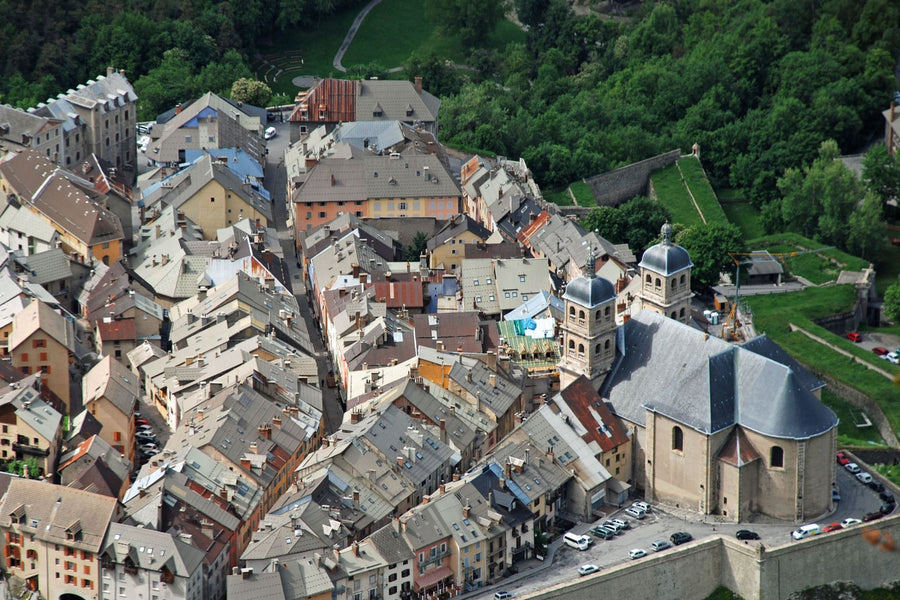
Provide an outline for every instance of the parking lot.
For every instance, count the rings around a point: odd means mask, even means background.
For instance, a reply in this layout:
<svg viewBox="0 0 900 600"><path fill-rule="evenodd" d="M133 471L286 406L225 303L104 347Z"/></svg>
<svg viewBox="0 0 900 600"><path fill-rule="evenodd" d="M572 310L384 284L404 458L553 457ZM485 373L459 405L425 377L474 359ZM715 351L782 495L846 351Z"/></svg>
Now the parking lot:
<svg viewBox="0 0 900 600"><path fill-rule="evenodd" d="M540 568L530 575L506 584L499 582L473 597L488 599L498 590L509 591L519 596L579 577L577 568L586 564L596 564L601 571L612 566L632 562L629 556L630 549L643 548L648 556L637 561L652 560L656 553L651 550L652 543L657 540L668 541L674 532L687 532L697 541L717 534L733 537L738 530L745 529L758 533L761 539L743 543L776 546L794 542L790 534L799 524L765 520L737 524L729 523L717 523L686 511L670 512L669 508L653 506L652 511L642 520L633 519L618 509L606 518L619 518L630 522L630 528L608 541L590 535L589 530L602 521L578 524L570 530L577 534L585 534L593 538L594 542L585 552L563 545L558 549L549 568ZM836 482L841 498L832 514L806 521L824 526L850 517L861 519L866 513L877 510L881 505L878 494L859 481L842 467L836 465Z"/></svg>

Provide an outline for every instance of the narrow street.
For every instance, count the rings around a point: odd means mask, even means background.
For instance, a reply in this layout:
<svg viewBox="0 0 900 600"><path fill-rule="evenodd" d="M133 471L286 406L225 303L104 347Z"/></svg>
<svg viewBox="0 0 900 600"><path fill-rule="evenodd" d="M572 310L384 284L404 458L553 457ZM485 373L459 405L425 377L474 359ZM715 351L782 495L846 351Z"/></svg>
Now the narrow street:
<svg viewBox="0 0 900 600"><path fill-rule="evenodd" d="M270 191L272 199L273 224L277 230L284 255L285 264L290 276L290 286L298 302L300 311L306 321L314 347L318 368L319 383L323 384L329 371L329 359L315 316L306 294L307 290L301 270L298 266L292 229L288 225L286 199L286 171L284 161L284 151L289 146L290 134L289 123L276 122L269 124L277 129L277 136L267 141L268 153L265 169L265 187ZM339 426L343 418L343 408L337 388L328 388L323 385L323 407L326 435L334 432Z"/></svg>

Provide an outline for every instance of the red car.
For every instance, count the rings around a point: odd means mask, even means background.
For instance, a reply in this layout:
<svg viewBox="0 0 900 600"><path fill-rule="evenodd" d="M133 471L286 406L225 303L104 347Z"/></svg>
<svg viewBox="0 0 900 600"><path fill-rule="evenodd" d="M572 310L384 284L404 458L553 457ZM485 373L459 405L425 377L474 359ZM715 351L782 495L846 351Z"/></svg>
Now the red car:
<svg viewBox="0 0 900 600"><path fill-rule="evenodd" d="M883 356L887 354L889 352L887 348L881 347L876 347L872 349L873 353L879 356Z"/></svg>
<svg viewBox="0 0 900 600"><path fill-rule="evenodd" d="M843 466L851 462L850 458L846 456L846 455L843 451L839 451L836 455L837 459L837 463Z"/></svg>
<svg viewBox="0 0 900 600"><path fill-rule="evenodd" d="M824 532L826 533L843 529L842 525L838 522L834 522L824 527Z"/></svg>
<svg viewBox="0 0 900 600"><path fill-rule="evenodd" d="M858 343L861 341L861 335L857 332L850 332L846 334L845 335L846 338L853 342Z"/></svg>

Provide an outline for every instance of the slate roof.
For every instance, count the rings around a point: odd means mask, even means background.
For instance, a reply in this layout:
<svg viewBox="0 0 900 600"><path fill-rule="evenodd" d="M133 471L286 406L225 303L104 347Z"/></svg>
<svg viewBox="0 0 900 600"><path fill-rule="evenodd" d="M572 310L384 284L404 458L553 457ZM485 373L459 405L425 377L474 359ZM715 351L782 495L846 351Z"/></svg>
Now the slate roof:
<svg viewBox="0 0 900 600"><path fill-rule="evenodd" d="M100 554L119 564L124 564L125 558L129 557L133 565L143 570L161 572L164 567L176 576L189 578L202 563L204 552L181 541L171 534L119 523L111 523L104 546Z"/></svg>
<svg viewBox="0 0 900 600"><path fill-rule="evenodd" d="M412 82L404 80L360 80L356 88L356 120L391 120L433 122L437 122L440 100L428 92L423 90L421 94L417 92ZM376 105L381 108L382 115L374 115ZM407 114L410 107L412 109L411 114Z"/></svg>
<svg viewBox="0 0 900 600"><path fill-rule="evenodd" d="M112 448L110 444L97 435L93 435L80 443L73 449L60 457L58 470L62 484L85 489L89 486L94 486L90 491L117 497L131 470L132 464L123 457L120 452ZM105 468L103 473L97 473L98 478L86 473L101 463ZM97 484L101 482L106 489L103 489Z"/></svg>
<svg viewBox="0 0 900 600"><path fill-rule="evenodd" d="M32 535L37 539L52 544L58 544L96 553L100 548L116 507L116 499L101 495L29 479L16 479L11 481L5 498L0 508L0 527L9 528L11 523L10 515L15 512L24 515L24 522L17 526L19 530ZM67 532L80 531L80 539L68 539Z"/></svg>
<svg viewBox="0 0 900 600"><path fill-rule="evenodd" d="M809 391L809 380L791 367L739 346L735 346L645 309L633 317L619 329L617 337L617 358L601 389L601 396L608 398L614 414L643 426L646 410L656 411L703 433L710 434L735 425L740 425L767 436L790 439L805 439L823 434L836 426L837 417Z"/></svg>
<svg viewBox="0 0 900 600"><path fill-rule="evenodd" d="M69 350L74 350L74 342L70 327L65 318L44 302L37 300L32 300L23 310L16 315L13 322L13 329L9 337L8 347L10 351L16 348L29 337L40 329Z"/></svg>
<svg viewBox="0 0 900 600"><path fill-rule="evenodd" d="M739 347L787 366L791 369L803 388L811 392L825 387L825 382L820 380L816 376L801 365L784 350L764 334L741 343Z"/></svg>
<svg viewBox="0 0 900 600"><path fill-rule="evenodd" d="M432 238L427 241L427 246L428 250L433 250L447 241L467 231L472 233L483 241L488 239L492 233L479 223L464 213L460 213L448 221Z"/></svg>
<svg viewBox="0 0 900 600"><path fill-rule="evenodd" d="M50 245L58 235L56 231L47 221L31 210L7 204L0 217L0 228L20 232L26 237L30 237Z"/></svg>
<svg viewBox="0 0 900 600"><path fill-rule="evenodd" d="M368 198L374 199L448 197L458 197L462 194L455 180L447 171L435 155L404 155L398 158L387 156L373 156L364 158L366 193Z"/></svg>
<svg viewBox="0 0 900 600"><path fill-rule="evenodd" d="M437 342L441 341L446 351L455 352L461 347L463 352L472 353L479 353L484 351L483 342L483 335L479 313L475 312L458 312L460 313L418 314L413 316L414 327L417 346L426 346L432 348L437 348Z"/></svg>
<svg viewBox="0 0 900 600"><path fill-rule="evenodd" d="M498 418L502 417L522 393L521 387L511 380L507 379L504 373L491 371L482 361L474 361L473 367L467 368L460 363L454 363L449 374L449 378L459 385L475 398L479 398ZM490 386L490 375L495 375L496 386ZM471 382L467 377L471 373Z"/></svg>
<svg viewBox="0 0 900 600"><path fill-rule="evenodd" d="M0 389L0 405L12 404L15 408L16 419L22 421L34 430L52 445L60 430L62 415L43 400L35 386L39 377L34 374Z"/></svg>
<svg viewBox="0 0 900 600"><path fill-rule="evenodd" d="M334 591L334 585L326 570L312 558L304 558L297 560L289 561L281 567L282 584L286 598L308 598Z"/></svg>
<svg viewBox="0 0 900 600"><path fill-rule="evenodd" d="M5 178L9 178L12 185L36 211L86 245L91 246L99 243L119 240L125 237L118 217L95 202L70 181L71 174L64 175L61 170L35 152L27 149L0 164L0 172Z"/></svg>
<svg viewBox="0 0 900 600"><path fill-rule="evenodd" d="M231 600L288 600L282 585L282 575L281 571L249 574L246 578L241 574L229 574L226 579L226 597Z"/></svg>
<svg viewBox="0 0 900 600"><path fill-rule="evenodd" d="M57 248L20 258L33 273L28 277L31 282L41 285L56 281L67 279L72 277L72 272L69 260L64 251L59 248Z"/></svg>
<svg viewBox="0 0 900 600"><path fill-rule="evenodd" d="M369 539L386 562L391 566L414 558L412 551L404 538L395 527L393 522L382 527L370 535Z"/></svg>
<svg viewBox="0 0 900 600"><path fill-rule="evenodd" d="M23 144L23 136L28 136L28 142L34 137L45 129L59 124L59 122L38 116L23 110L4 104L0 104L0 139L6 139L18 144Z"/></svg>
<svg viewBox="0 0 900 600"><path fill-rule="evenodd" d="M672 227L666 222L662 228L662 241L646 250L638 266L666 276L670 276L693 266L688 252L683 248L671 242L672 235Z"/></svg>
<svg viewBox="0 0 900 600"><path fill-rule="evenodd" d="M102 359L87 373L82 381L84 404L86 406L95 401L105 397L121 412L128 417L132 416L135 404L140 394L140 387L139 378L121 363L111 356L107 356Z"/></svg>

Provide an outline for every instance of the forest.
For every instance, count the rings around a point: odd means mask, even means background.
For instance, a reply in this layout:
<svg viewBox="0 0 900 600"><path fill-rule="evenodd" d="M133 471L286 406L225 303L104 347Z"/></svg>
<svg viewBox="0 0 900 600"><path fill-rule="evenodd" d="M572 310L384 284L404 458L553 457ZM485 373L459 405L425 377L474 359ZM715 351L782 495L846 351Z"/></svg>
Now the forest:
<svg viewBox="0 0 900 600"><path fill-rule="evenodd" d="M88 0L72 2L60 0L0 0L0 82L0 102L20 107L32 106L105 72L108 65L125 70L140 98L140 119L151 119L177 102L196 97L209 90L227 95L236 79L253 75L249 65L257 48L267 37L300 27L313 27L340 8L363 3L359 0Z"/></svg>

